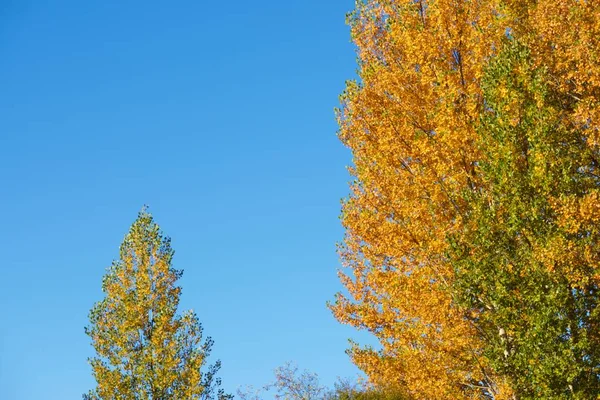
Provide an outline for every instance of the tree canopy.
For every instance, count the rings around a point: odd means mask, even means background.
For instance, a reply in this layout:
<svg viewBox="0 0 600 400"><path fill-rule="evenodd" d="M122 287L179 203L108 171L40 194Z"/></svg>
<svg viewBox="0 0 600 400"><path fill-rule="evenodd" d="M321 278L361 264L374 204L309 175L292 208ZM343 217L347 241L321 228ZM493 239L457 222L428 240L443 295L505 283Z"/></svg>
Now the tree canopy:
<svg viewBox="0 0 600 400"><path fill-rule="evenodd" d="M96 354L90 361L97 387L83 398L88 399L129 399L152 400L185 399L214 399L224 400L232 397L219 390L220 380L215 376L221 366L219 361L211 365L206 365L213 343L210 337L203 341L202 327L195 313L191 311L178 315L177 309L182 289L175 284L183 272L172 267L173 252L170 239L164 236L150 214L144 208L132 225L120 248L120 258L114 262L103 279L102 286L105 297L93 307L90 313L90 324L85 331L91 338Z"/></svg>

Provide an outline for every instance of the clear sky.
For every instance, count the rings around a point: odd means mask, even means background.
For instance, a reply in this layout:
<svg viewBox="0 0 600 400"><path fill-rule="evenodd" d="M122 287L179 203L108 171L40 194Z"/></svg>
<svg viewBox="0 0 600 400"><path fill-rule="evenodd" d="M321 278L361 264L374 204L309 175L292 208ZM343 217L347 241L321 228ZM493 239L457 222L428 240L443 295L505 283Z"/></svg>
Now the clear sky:
<svg viewBox="0 0 600 400"><path fill-rule="evenodd" d="M8 400L75 400L94 385L86 359L94 353L83 330L90 307L101 298L101 277L118 253L119 244L143 204L147 204L176 250L175 267L184 269L181 309L194 308L215 345L213 355L221 360L224 387L233 393L240 384L262 385L272 378L272 370L289 359L319 374L325 384L357 373L345 354L348 338L362 338L353 329L338 324L325 305L341 287L336 275L339 263L334 244L344 236L339 221L340 199L347 195L349 152L337 139L333 110L346 80L355 76L356 62L344 14L353 8L353 0L177 1L64 1L0 0L0 234L0 398Z"/></svg>

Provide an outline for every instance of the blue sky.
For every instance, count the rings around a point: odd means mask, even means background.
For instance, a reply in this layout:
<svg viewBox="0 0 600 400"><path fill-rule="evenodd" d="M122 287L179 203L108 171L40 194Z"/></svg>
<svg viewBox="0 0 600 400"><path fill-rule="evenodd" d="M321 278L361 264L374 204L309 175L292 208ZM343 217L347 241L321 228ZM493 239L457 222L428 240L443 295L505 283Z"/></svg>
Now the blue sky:
<svg viewBox="0 0 600 400"><path fill-rule="evenodd" d="M356 63L344 14L353 8L353 0L241 1L47 1L7 0L0 4L0 205L0 240L3 258L0 268L0 398L22 400L76 399L94 385L86 359L94 353L83 330L90 307L102 297L100 286L105 269L118 254L119 243L144 203L167 234L172 237L176 267L184 269L181 309L193 308L216 343L212 354L223 362L221 374L226 389L233 392L240 385L261 385L272 379L272 370L290 359L319 374L327 385L338 377L357 374L344 352L348 338L362 338L353 329L338 324L324 305L341 287L335 274L339 264L334 245L344 235L338 219L341 198L347 195L349 152L338 142L333 112L346 79L354 77Z"/></svg>

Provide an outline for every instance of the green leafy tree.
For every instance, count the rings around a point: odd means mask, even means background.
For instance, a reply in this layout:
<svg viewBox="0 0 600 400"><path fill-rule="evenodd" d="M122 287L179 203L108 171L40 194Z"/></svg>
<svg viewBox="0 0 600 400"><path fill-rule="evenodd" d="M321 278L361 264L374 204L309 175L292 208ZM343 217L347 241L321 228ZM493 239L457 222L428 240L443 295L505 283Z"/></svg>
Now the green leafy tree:
<svg viewBox="0 0 600 400"><path fill-rule="evenodd" d="M473 188L464 192L464 203L470 206L464 217L464 230L451 237L450 258L455 269L454 297L468 310L467 314L485 343L485 355L495 370L508 377L517 399L592 399L600 393L600 296L598 284L600 244L599 190L600 186L598 147L587 140L585 127L578 127L568 122L577 100L553 90L551 78L544 66L534 66L528 49L513 38L505 41L504 48L488 67L482 82L486 108L480 124L478 144L482 157L477 166Z"/></svg>
<svg viewBox="0 0 600 400"><path fill-rule="evenodd" d="M120 248L120 259L114 262L103 279L102 286L105 297L93 307L90 313L90 324L85 331L91 337L96 356L89 359L97 387L82 397L86 399L120 400L215 399L223 400L233 398L219 389L220 381L216 374L220 367L220 361L206 366L213 342L210 337L203 341L201 325L195 313L190 311L178 316L177 311L181 290L176 284L183 271L172 268L173 252L169 238L164 236L150 214L144 208L131 227Z"/></svg>
<svg viewBox="0 0 600 400"><path fill-rule="evenodd" d="M380 389L371 389L367 390L343 391L336 392L326 399L329 400L409 400L412 398L407 395L397 390L392 391L388 391Z"/></svg>
<svg viewBox="0 0 600 400"><path fill-rule="evenodd" d="M412 397L404 391L396 387L376 387L367 384L361 380L357 381L348 379L344 380L339 379L335 384L334 390L330 391L325 398L325 400L413 400L415 397Z"/></svg>

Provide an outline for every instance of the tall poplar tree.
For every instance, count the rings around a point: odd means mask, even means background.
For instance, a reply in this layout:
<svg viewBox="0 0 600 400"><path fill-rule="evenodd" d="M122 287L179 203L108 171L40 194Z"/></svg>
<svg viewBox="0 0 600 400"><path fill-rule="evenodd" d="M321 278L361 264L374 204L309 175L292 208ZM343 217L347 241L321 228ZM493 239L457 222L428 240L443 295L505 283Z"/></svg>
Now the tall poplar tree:
<svg viewBox="0 0 600 400"><path fill-rule="evenodd" d="M465 190L465 203L469 205L463 230L450 240L453 245L449 255L455 267L454 293L457 301L470 310L468 314L485 343L485 355L496 371L509 377L518 399L590 399L600 393L600 311L599 275L600 271L600 200L599 147L591 144L585 130L569 121L569 116L577 106L577 100L553 87L548 68L534 65L530 50L514 38L506 38L502 52L489 64L482 83L487 108L482 117L478 142L482 157L477 167L478 180L475 190Z"/></svg>
<svg viewBox="0 0 600 400"><path fill-rule="evenodd" d="M600 2L574 0L358 0L348 20L357 50L360 80L347 83L338 114L340 138L353 154L351 194L343 205L342 222L347 232L339 252L346 270L340 274L345 290L330 307L339 321L371 332L381 345L376 349L355 344L349 351L353 361L377 387L397 386L417 399L589 398L598 391L598 337L597 287L600 282L600 193L599 189L600 95Z"/></svg>
<svg viewBox="0 0 600 400"><path fill-rule="evenodd" d="M94 305L90 313L90 324L85 331L91 338L96 354L90 361L97 387L82 397L87 399L117 400L218 399L222 400L232 398L219 389L220 379L215 376L220 367L220 361L206 366L213 342L211 338L202 339L202 328L195 313L190 311L177 316L177 309L182 288L175 284L183 272L172 267L173 251L168 237L164 236L150 214L144 208L131 227L120 248L120 258L114 262L103 279L102 288L105 295L104 299Z"/></svg>
<svg viewBox="0 0 600 400"><path fill-rule="evenodd" d="M478 118L485 105L480 85L485 65L497 49L506 28L494 0L459 1L453 0L359 0L348 20L357 50L360 80L349 82L341 98L342 106L338 113L339 137L352 151L353 164L349 171L354 177L349 198L343 204L342 221L347 233L339 252L346 268L340 277L347 291L338 295L331 308L338 321L370 331L380 343L379 349L354 344L350 350L351 359L377 387L398 387L418 399L446 399L475 398L501 392L504 383L494 377L482 355L482 343L471 323L464 318L463 311L455 306L447 288L454 271L445 256L447 245L445 233L460 231L465 207L459 195L464 188L472 185L475 164L479 156L476 144Z"/></svg>

